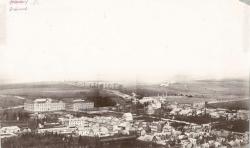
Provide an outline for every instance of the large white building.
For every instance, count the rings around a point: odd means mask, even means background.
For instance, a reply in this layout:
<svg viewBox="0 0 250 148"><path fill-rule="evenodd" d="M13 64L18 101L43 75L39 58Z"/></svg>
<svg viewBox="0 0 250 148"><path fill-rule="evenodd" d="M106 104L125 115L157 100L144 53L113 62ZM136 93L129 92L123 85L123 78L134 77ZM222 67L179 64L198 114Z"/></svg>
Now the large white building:
<svg viewBox="0 0 250 148"><path fill-rule="evenodd" d="M80 111L92 109L94 108L94 102L91 102L80 99L76 99L78 100L74 100L72 105L73 107L73 111Z"/></svg>
<svg viewBox="0 0 250 148"><path fill-rule="evenodd" d="M24 110L32 112L41 112L54 111L65 110L65 103L61 101L58 101L56 102L49 98L40 98L38 99L37 99L32 102L25 102L24 105Z"/></svg>
<svg viewBox="0 0 250 148"><path fill-rule="evenodd" d="M73 118L68 120L68 125L69 127L76 126L86 126L87 124L86 120L84 119L86 118Z"/></svg>

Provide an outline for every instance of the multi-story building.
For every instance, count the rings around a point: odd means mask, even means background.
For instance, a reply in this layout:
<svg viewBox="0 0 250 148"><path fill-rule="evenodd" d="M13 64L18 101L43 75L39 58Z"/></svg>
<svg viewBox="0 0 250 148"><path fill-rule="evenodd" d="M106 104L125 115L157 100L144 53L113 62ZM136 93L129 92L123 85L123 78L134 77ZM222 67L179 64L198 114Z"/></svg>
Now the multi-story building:
<svg viewBox="0 0 250 148"><path fill-rule="evenodd" d="M37 99L31 102L25 102L24 105L24 110L34 112L39 112L54 111L65 110L65 103L61 101L53 101L52 99L48 98L40 98L38 99Z"/></svg>
<svg viewBox="0 0 250 148"><path fill-rule="evenodd" d="M72 106L73 111L79 111L93 109L94 107L94 102L91 102L80 99L76 100L74 100L72 104L73 108Z"/></svg>
<svg viewBox="0 0 250 148"><path fill-rule="evenodd" d="M193 105L194 108L204 108L206 103L207 102L203 101L201 102L194 102Z"/></svg>
<svg viewBox="0 0 250 148"><path fill-rule="evenodd" d="M60 119L61 123L66 126L71 127L77 127L75 126L79 127L78 126L84 127L88 126L88 123L87 119L89 118L83 117L79 118L64 118Z"/></svg>
<svg viewBox="0 0 250 148"><path fill-rule="evenodd" d="M162 129L161 130L161 126L160 122L152 122L149 126L151 130L152 133L156 133L161 131Z"/></svg>
<svg viewBox="0 0 250 148"><path fill-rule="evenodd" d="M69 119L68 125L71 127L74 126L84 126L88 125L86 121L82 118L71 118L73 119Z"/></svg>

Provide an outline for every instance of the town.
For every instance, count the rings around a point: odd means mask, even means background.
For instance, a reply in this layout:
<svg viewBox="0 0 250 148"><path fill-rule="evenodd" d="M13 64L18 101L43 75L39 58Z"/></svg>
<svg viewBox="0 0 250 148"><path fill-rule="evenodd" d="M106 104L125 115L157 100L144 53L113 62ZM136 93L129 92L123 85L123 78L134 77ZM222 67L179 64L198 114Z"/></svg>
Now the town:
<svg viewBox="0 0 250 148"><path fill-rule="evenodd" d="M172 94L166 89L156 95L150 95L142 97L135 92L125 92L121 84L114 83L110 84L102 82L100 83L95 82L91 83L79 82L64 82L68 85L83 89L90 89L101 96L104 91L116 96L120 102L113 105L98 105L99 100L89 100L88 95L82 95L72 98L65 97L60 99L49 97L28 98L17 96L13 96L23 100L23 104L17 106L1 108L1 127L0 131L2 147L39 147L51 146L49 141L53 141L53 147L114 147L120 144L126 147L146 147L230 147L239 147L248 146L249 142L249 110L236 106L225 108L218 106L219 103L224 101L212 99L204 101L189 94ZM158 88L168 87L168 84L161 85ZM1 97L14 97L8 94ZM248 101L248 98L243 98L242 101ZM230 102L234 100L226 100L226 102Z"/></svg>

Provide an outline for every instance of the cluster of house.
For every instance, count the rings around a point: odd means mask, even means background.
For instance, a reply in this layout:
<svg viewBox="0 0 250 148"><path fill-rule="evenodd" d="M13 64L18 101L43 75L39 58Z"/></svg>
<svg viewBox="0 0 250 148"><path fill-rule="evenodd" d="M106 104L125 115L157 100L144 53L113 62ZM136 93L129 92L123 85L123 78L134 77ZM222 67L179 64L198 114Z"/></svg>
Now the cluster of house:
<svg viewBox="0 0 250 148"><path fill-rule="evenodd" d="M155 96L153 97L143 97L142 99L138 100L139 103L145 105L147 115L148 114L154 114L156 110L162 108L169 109L170 111L169 115L179 115L190 116L206 114L210 115L210 117L215 118L225 118L228 120L235 120L239 119L244 120L248 120L250 115L248 110L243 110L231 111L226 109L220 108L206 108L206 102L204 101L195 102L183 103L171 102L167 102L167 98L163 96Z"/></svg>
<svg viewBox="0 0 250 148"><path fill-rule="evenodd" d="M191 114L193 110L201 109L205 107L205 102L199 102L185 103L169 102L167 101L169 96L161 96L157 95L159 96L143 97L142 99L138 100L137 101L138 102L141 104L145 105L146 109L146 113L149 114L154 114L157 109L163 108L167 108L172 110L171 114L173 115L176 114L180 113L181 114ZM183 97L181 96L170 96L173 97ZM135 99L134 102L136 102L136 101Z"/></svg>
<svg viewBox="0 0 250 148"><path fill-rule="evenodd" d="M165 107L171 110L169 114L172 115L182 115L189 116L206 114L210 115L211 118L224 118L228 120L235 120L239 119L244 120L248 120L250 115L248 110L244 110L232 111L226 109L220 108L205 108L204 105L196 103L190 104L182 104L174 103L166 106Z"/></svg>
<svg viewBox="0 0 250 148"><path fill-rule="evenodd" d="M140 131L140 136L137 140L150 142L161 145L165 145L169 147L172 147L176 146L192 148L193 147L208 147L206 148L213 147L238 147L249 144L249 134L247 133L243 134L239 133L233 133L228 131L222 130L211 130L211 124L196 125L198 124L186 124L185 126L175 127L171 126L171 121L159 121L157 122L141 122L135 123L135 127Z"/></svg>
<svg viewBox="0 0 250 148"><path fill-rule="evenodd" d="M6 127L2 127L0 130L0 138L7 138L15 136L17 136L18 133L23 132L23 133L27 132L31 132L32 131L28 128L25 128L21 130L18 126L8 126Z"/></svg>
<svg viewBox="0 0 250 148"><path fill-rule="evenodd" d="M165 100L163 97L159 96L155 97L143 97L142 99L138 100L139 103L144 105L145 106L147 110L146 109L147 114L154 114L156 110L161 108L161 104L163 103L163 100ZM136 102L136 100L133 101Z"/></svg>
<svg viewBox="0 0 250 148"><path fill-rule="evenodd" d="M57 101L50 98L39 98L32 101L28 101L24 103L24 110L31 112L40 112L57 111L65 110L74 111L80 111L92 109L94 108L94 102L85 101L84 99L77 99L73 101L73 102L68 105L62 101Z"/></svg>
<svg viewBox="0 0 250 148"><path fill-rule="evenodd" d="M206 113L207 112L212 118L218 118L222 117L227 119L228 120L235 120L239 119L244 120L249 120L249 115L250 115L248 110L242 110L234 111L230 111L222 108L219 108L215 109L207 109Z"/></svg>
<svg viewBox="0 0 250 148"><path fill-rule="evenodd" d="M74 134L83 136L104 137L109 136L113 136L117 134L129 135L131 131L136 132L139 134L138 140L146 142L150 142L161 145L166 145L170 147L178 146L189 147L230 147L239 147L245 145L249 143L249 133L235 133L224 130L216 130L211 128L211 124L205 124L199 125L185 122L172 120L168 119L164 120L149 122L142 120L133 120L133 115L130 113L124 113L122 117L105 116L85 117L85 116L77 118L69 114L67 114L59 118L59 122L60 124L51 128L46 128L42 127L38 128L37 132L40 133L50 132L62 134ZM0 129L1 137L7 136L14 135L20 132L20 128L16 126L11 127L3 127ZM180 122L183 124L178 124Z"/></svg>
<svg viewBox="0 0 250 148"><path fill-rule="evenodd" d="M40 133L49 132L54 132L62 134L69 133L74 133L78 135L85 136L97 136L99 137L112 136L119 133L124 134L129 134L130 130L131 130L133 118L131 113L124 113L124 115L120 118L109 116L108 117L102 116L96 116L92 118L88 117L80 117L78 118L71 115L68 115L64 117L59 118L59 122L60 122L62 126L61 127L47 128L42 128L38 129L39 134Z"/></svg>

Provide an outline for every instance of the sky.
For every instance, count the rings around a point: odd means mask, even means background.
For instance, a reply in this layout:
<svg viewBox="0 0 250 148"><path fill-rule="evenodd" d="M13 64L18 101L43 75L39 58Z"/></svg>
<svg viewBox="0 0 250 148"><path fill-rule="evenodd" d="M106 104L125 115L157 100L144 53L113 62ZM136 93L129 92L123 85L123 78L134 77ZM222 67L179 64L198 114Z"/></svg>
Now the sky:
<svg viewBox="0 0 250 148"><path fill-rule="evenodd" d="M250 7L237 0L191 0L187 1L183 0L93 0L89 1L75 0L30 0L27 11L9 11L10 4L0 5L6 13L0 13L0 25L6 28L0 30L1 35L0 50L0 82L22 82L45 81L84 80L133 81L142 81L149 82L164 81L170 79L211 79L234 78L246 78L249 74L249 25Z"/></svg>

